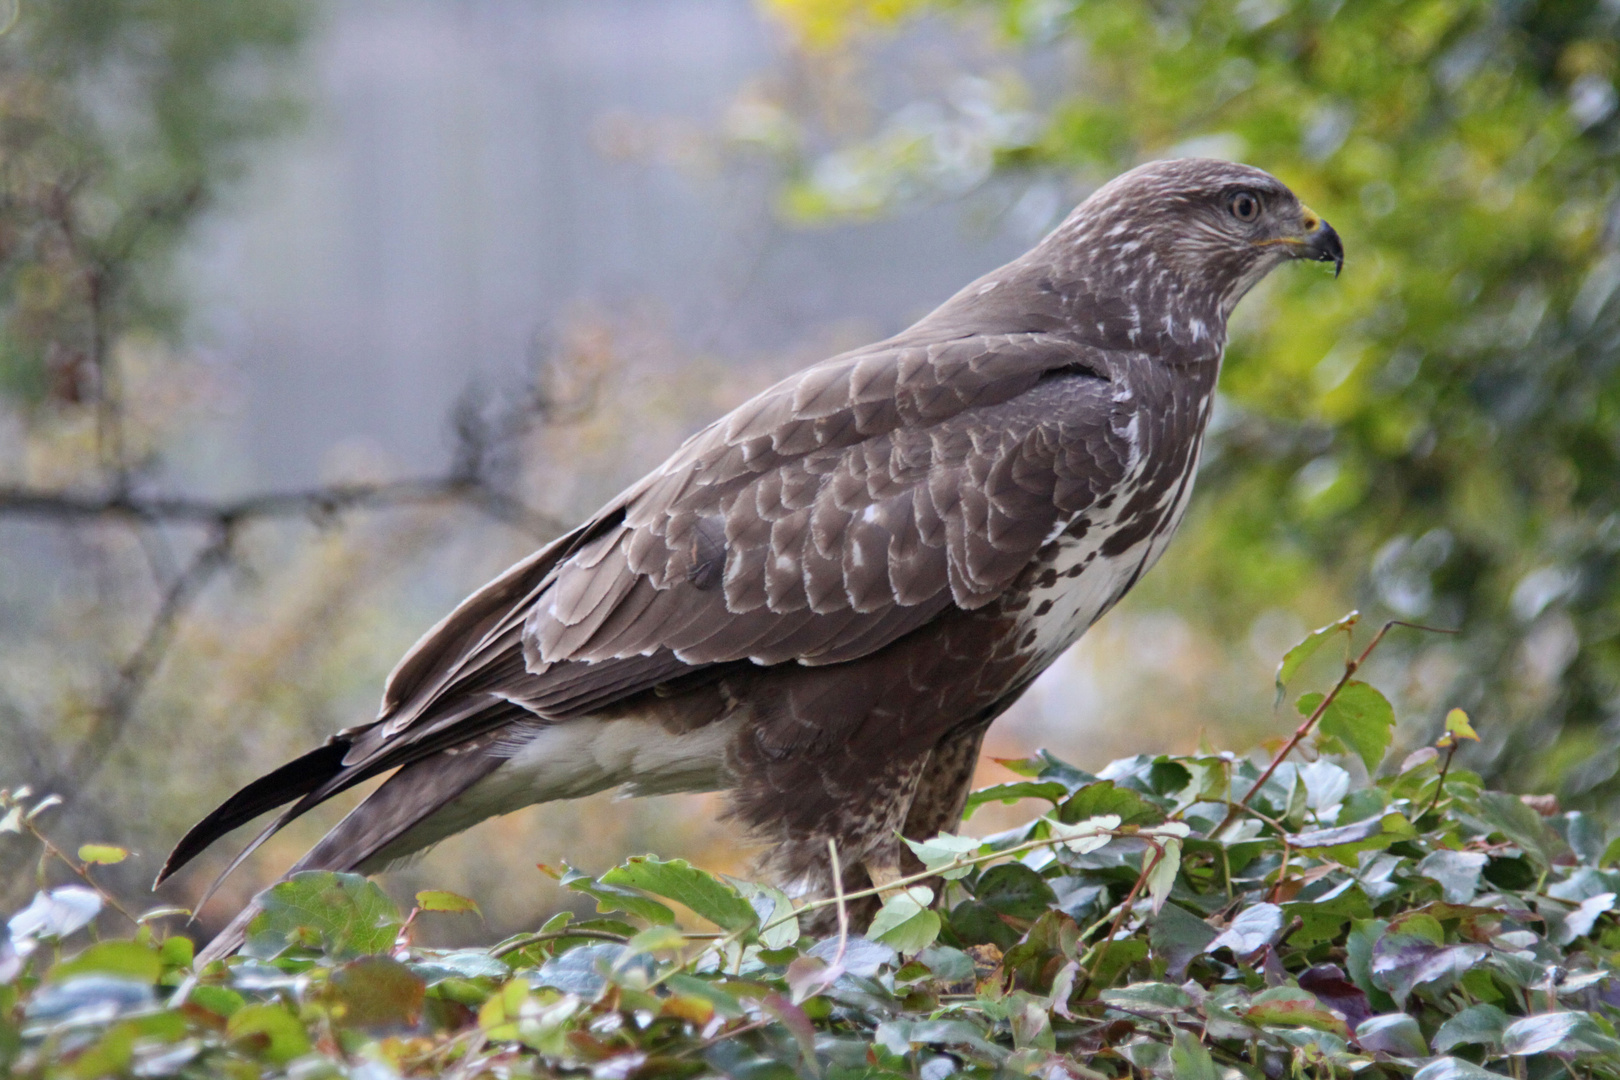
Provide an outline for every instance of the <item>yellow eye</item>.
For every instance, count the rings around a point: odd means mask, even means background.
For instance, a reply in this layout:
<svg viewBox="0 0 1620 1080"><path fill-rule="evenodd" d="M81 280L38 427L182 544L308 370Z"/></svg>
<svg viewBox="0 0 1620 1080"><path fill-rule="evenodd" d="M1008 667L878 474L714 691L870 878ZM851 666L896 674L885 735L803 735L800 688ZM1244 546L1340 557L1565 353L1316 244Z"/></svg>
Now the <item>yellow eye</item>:
<svg viewBox="0 0 1620 1080"><path fill-rule="evenodd" d="M1259 198L1250 192L1240 192L1231 197L1229 204L1230 211L1240 222L1251 223L1259 217L1262 207Z"/></svg>

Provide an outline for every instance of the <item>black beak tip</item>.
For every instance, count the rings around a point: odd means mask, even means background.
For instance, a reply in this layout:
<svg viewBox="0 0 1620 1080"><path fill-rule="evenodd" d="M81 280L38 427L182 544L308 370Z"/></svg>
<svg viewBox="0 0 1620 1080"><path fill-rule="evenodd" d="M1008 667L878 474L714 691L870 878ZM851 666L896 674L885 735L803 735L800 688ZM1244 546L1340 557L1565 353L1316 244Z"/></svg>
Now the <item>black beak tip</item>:
<svg viewBox="0 0 1620 1080"><path fill-rule="evenodd" d="M1326 262L1333 262L1335 266L1335 278L1342 272L1344 257L1342 242L1336 231L1326 221L1322 221L1315 235L1310 242L1310 247L1316 260Z"/></svg>

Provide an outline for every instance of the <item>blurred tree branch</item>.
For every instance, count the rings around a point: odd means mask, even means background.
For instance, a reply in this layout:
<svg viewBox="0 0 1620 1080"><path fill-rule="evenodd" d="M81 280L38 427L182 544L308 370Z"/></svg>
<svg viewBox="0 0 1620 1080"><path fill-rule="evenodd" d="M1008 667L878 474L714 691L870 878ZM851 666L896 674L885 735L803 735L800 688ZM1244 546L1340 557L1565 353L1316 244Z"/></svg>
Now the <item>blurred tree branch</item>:
<svg viewBox="0 0 1620 1080"><path fill-rule="evenodd" d="M293 491L261 493L233 499L210 500L196 497L136 494L122 485L101 495L43 488L0 487L0 515L52 519L72 526L117 521L139 531L171 524L206 529L207 540L171 579L138 645L118 668L94 712L87 731L45 788L66 797L93 777L123 733L144 690L160 668L189 609L211 581L233 563L240 530L259 520L300 517L325 526L347 513L446 503L468 504L492 518L544 539L563 531L567 523L529 507L505 491L493 478L504 443L527 431L536 417L543 422L557 412L554 404L539 396L527 410L492 421L482 415L469 393L454 412L457 444L450 469L443 476L365 483L340 483ZM120 427L121 410L115 398L107 411L114 431ZM128 476L126 470L114 470L115 482Z"/></svg>

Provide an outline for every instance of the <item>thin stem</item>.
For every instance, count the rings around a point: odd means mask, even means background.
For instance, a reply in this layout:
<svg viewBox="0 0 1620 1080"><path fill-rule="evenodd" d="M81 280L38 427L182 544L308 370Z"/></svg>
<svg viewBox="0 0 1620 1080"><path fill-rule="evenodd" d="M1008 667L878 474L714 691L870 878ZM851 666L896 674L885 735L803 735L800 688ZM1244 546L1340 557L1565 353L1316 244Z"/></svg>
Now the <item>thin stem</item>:
<svg viewBox="0 0 1620 1080"><path fill-rule="evenodd" d="M829 837L828 844L839 931L839 944L832 967L836 968L841 964L846 952L849 928L849 922L846 899L843 891L841 867L835 838Z"/></svg>
<svg viewBox="0 0 1620 1080"><path fill-rule="evenodd" d="M620 943L627 943L630 939L625 936L605 931L585 929L564 930L527 935L514 940L491 952L492 957L499 958L538 943L569 938L582 938Z"/></svg>
<svg viewBox="0 0 1620 1080"><path fill-rule="evenodd" d="M1086 975L1085 989L1096 984L1098 971L1111 943L1115 940L1126 918L1133 907L1150 875L1164 856L1164 849L1150 840L1153 850L1152 861L1144 861L1143 868L1118 912L1105 938L1094 947L1096 954Z"/></svg>
<svg viewBox="0 0 1620 1080"><path fill-rule="evenodd" d="M1429 627L1401 620L1390 620L1380 628L1359 655L1346 660L1345 671L1329 692L1277 753L1263 772L1239 802L1245 807L1271 777L1279 766L1311 731L1334 700L1367 660L1389 631L1397 626L1439 633L1456 634L1456 630ZM1239 812L1234 806L1222 822L1209 836L1213 839L1231 825Z"/></svg>
<svg viewBox="0 0 1620 1080"><path fill-rule="evenodd" d="M1429 805L1419 816L1420 818L1432 812L1436 807L1443 793L1445 779L1453 758L1458 749L1459 743L1453 735L1451 744L1447 749L1446 756L1440 771L1434 796Z"/></svg>

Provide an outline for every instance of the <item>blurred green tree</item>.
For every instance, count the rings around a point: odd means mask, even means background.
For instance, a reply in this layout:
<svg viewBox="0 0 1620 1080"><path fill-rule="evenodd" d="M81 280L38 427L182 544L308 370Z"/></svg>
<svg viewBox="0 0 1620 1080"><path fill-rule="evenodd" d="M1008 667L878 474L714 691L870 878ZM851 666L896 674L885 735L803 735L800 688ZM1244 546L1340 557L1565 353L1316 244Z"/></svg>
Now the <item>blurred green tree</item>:
<svg viewBox="0 0 1620 1080"><path fill-rule="evenodd" d="M998 123L992 94L929 133L894 119L875 136L808 159L787 193L788 209L802 214L869 213L944 176L956 182L1058 173L1093 183L1144 159L1183 152L1238 157L1278 173L1341 231L1349 254L1343 280L1280 274L1235 331L1196 511L1156 583L1176 589L1177 605L1233 640L1270 607L1322 618L1344 598L1384 615L1462 628L1458 638L1409 641L1404 659L1406 712L1438 720L1450 704L1471 708L1488 740L1473 762L1520 786L1559 784L1567 796L1611 803L1620 796L1620 302L1616 68L1620 9L1599 0L1078 0L997 0L865 5L839 0L767 0L814 48L858 48L866 30L931 8L995 25L1013 48L1063 57L1059 91L1038 110L1005 93Z"/></svg>
<svg viewBox="0 0 1620 1080"><path fill-rule="evenodd" d="M103 481L122 487L158 451L154 433L129 431L116 348L131 334L173 337L181 311L167 283L168 264L189 225L244 168L247 149L297 116L288 62L310 26L312 10L304 0L12 0L0 8L0 277L0 393L36 427L70 428L93 423Z"/></svg>

